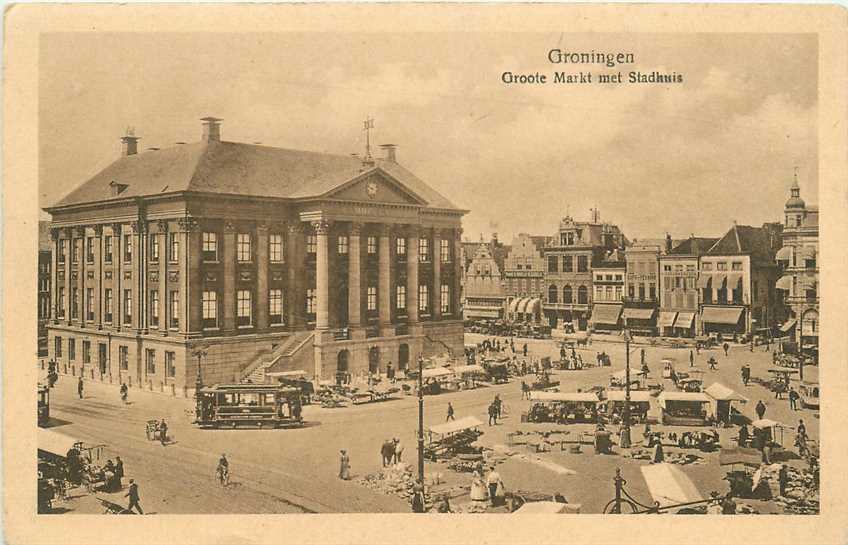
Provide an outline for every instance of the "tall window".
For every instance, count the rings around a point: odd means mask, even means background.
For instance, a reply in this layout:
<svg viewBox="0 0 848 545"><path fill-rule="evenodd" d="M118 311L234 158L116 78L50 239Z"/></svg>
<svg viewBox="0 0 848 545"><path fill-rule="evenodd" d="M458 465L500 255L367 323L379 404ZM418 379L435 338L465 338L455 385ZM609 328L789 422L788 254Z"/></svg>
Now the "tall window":
<svg viewBox="0 0 848 545"><path fill-rule="evenodd" d="M86 288L86 319L92 322L95 318L94 314L94 292L93 288Z"/></svg>
<svg viewBox="0 0 848 545"><path fill-rule="evenodd" d="M72 262L75 263L79 262L80 258L80 249L81 239L77 238L73 239L72 254Z"/></svg>
<svg viewBox="0 0 848 545"><path fill-rule="evenodd" d="M72 288L71 311L71 319L79 319L79 297L78 288Z"/></svg>
<svg viewBox="0 0 848 545"><path fill-rule="evenodd" d="M167 351L165 353L165 368L166 378L171 378L175 377L176 373L175 366L175 352Z"/></svg>
<svg viewBox="0 0 848 545"><path fill-rule="evenodd" d="M124 237L124 260L127 264L132 261L132 239L131 235L127 234Z"/></svg>
<svg viewBox="0 0 848 545"><path fill-rule="evenodd" d="M203 328L214 328L218 326L217 294L217 292L208 290L202 292L202 310Z"/></svg>
<svg viewBox="0 0 848 545"><path fill-rule="evenodd" d="M58 256L58 263L65 263L66 255L66 239L59 239Z"/></svg>
<svg viewBox="0 0 848 545"><path fill-rule="evenodd" d="M557 286L553 285L551 285L548 290L548 302L551 303L558 303L559 298L558 295L558 290Z"/></svg>
<svg viewBox="0 0 848 545"><path fill-rule="evenodd" d="M156 370L155 369L155 349L145 349L145 369L147 374L155 374Z"/></svg>
<svg viewBox="0 0 848 545"><path fill-rule="evenodd" d="M307 234L306 239L306 250L308 254L317 254L317 235L313 234Z"/></svg>
<svg viewBox="0 0 848 545"><path fill-rule="evenodd" d="M169 319L169 327L174 329L179 327L179 291L174 290L169 293L169 307L168 311Z"/></svg>
<svg viewBox="0 0 848 545"><path fill-rule="evenodd" d="M406 311L406 285L398 285L396 288L396 309L399 311Z"/></svg>
<svg viewBox="0 0 848 545"><path fill-rule="evenodd" d="M87 364L91 363L91 342L86 340L82 341L83 355L83 364Z"/></svg>
<svg viewBox="0 0 848 545"><path fill-rule="evenodd" d="M119 346L119 364L120 370L124 371L128 370L128 346Z"/></svg>
<svg viewBox="0 0 848 545"><path fill-rule="evenodd" d="M577 256L577 266L578 272L588 272L588 256L584 255L579 255L581 256Z"/></svg>
<svg viewBox="0 0 848 545"><path fill-rule="evenodd" d="M377 288L373 286L369 286L367 289L367 311L373 311L377 310Z"/></svg>
<svg viewBox="0 0 848 545"><path fill-rule="evenodd" d="M367 236L367 253L372 255L377 253L377 237L373 236Z"/></svg>
<svg viewBox="0 0 848 545"><path fill-rule="evenodd" d="M150 261L158 261L160 253L159 236L158 234L151 234L150 237Z"/></svg>
<svg viewBox="0 0 848 545"><path fill-rule="evenodd" d="M104 321L110 324L113 320L113 293L111 288L106 288L104 291Z"/></svg>
<svg viewBox="0 0 848 545"><path fill-rule="evenodd" d="M104 261L107 263L111 263L113 260L113 236L109 235L104 235Z"/></svg>
<svg viewBox="0 0 848 545"><path fill-rule="evenodd" d="M150 325L153 327L158 327L159 323L159 294L158 290L152 290L150 293Z"/></svg>
<svg viewBox="0 0 848 545"><path fill-rule="evenodd" d="M565 272L573 272L573 256L567 255L569 256L563 256L563 264L562 271Z"/></svg>
<svg viewBox="0 0 848 545"><path fill-rule="evenodd" d="M644 300L645 298L645 284L643 283L639 283L638 288L639 296L639 300Z"/></svg>
<svg viewBox="0 0 848 545"><path fill-rule="evenodd" d="M86 240L86 259L87 263L94 263L94 237L88 237Z"/></svg>
<svg viewBox="0 0 848 545"><path fill-rule="evenodd" d="M606 299L606 300L610 301L614 300L613 297L613 289L611 286L607 286L605 291Z"/></svg>
<svg viewBox="0 0 848 545"><path fill-rule="evenodd" d="M649 299L652 300L656 299L656 287L655 283L651 282L650 284L649 282Z"/></svg>
<svg viewBox="0 0 848 545"><path fill-rule="evenodd" d="M251 248L251 237L250 233L237 233L237 260L240 262L250 262L252 257Z"/></svg>
<svg viewBox="0 0 848 545"><path fill-rule="evenodd" d="M209 261L213 262L218 261L218 248L217 233L213 232L202 232L202 257L204 261Z"/></svg>
<svg viewBox="0 0 848 545"><path fill-rule="evenodd" d="M283 310L284 306L283 301L283 293L282 289L275 288L269 290L269 315L270 323L274 325L278 325L283 323Z"/></svg>
<svg viewBox="0 0 848 545"><path fill-rule="evenodd" d="M446 284L442 284L440 287L440 310L442 314L448 314L450 311L450 286Z"/></svg>
<svg viewBox="0 0 848 545"><path fill-rule="evenodd" d="M176 233L168 233L168 260L171 262L177 262L179 259L179 239Z"/></svg>
<svg viewBox="0 0 848 545"><path fill-rule="evenodd" d="M580 286L577 291L577 300L578 304L588 304L588 291L586 286Z"/></svg>
<svg viewBox="0 0 848 545"><path fill-rule="evenodd" d="M248 290L237 290L237 326L243 327L252 325L252 301L251 292Z"/></svg>
<svg viewBox="0 0 848 545"><path fill-rule="evenodd" d="M76 361L76 349L75 351L76 345L74 338L69 338L68 343L68 357L69 361Z"/></svg>
<svg viewBox="0 0 848 545"><path fill-rule="evenodd" d="M603 294L603 287L599 286L595 286L595 299L596 301L604 299Z"/></svg>
<svg viewBox="0 0 848 545"><path fill-rule="evenodd" d="M273 233L269 235L269 258L271 262L284 262L284 248L283 235L281 234Z"/></svg>
<svg viewBox="0 0 848 545"><path fill-rule="evenodd" d="M418 294L418 304L419 312L425 313L429 311L429 292L428 285L424 284L419 285Z"/></svg>
<svg viewBox="0 0 848 545"><path fill-rule="evenodd" d="M428 262L430 259L430 240L427 238L420 238L419 243L419 262Z"/></svg>
<svg viewBox="0 0 848 545"><path fill-rule="evenodd" d="M447 263L451 261L450 248L449 240L441 239L440 242L440 261L443 263Z"/></svg>
<svg viewBox="0 0 848 545"><path fill-rule="evenodd" d="M570 285L566 285L563 289L563 301L561 302L568 304L568 303L572 303L573 299L573 295L571 286Z"/></svg>
<svg viewBox="0 0 848 545"><path fill-rule="evenodd" d="M347 255L349 247L349 240L347 235L339 235L337 238L337 255Z"/></svg>
<svg viewBox="0 0 848 545"><path fill-rule="evenodd" d="M398 257L406 257L406 239L403 237L398 237L396 240L396 253Z"/></svg>
<svg viewBox="0 0 848 545"><path fill-rule="evenodd" d="M622 287L620 286L616 286L615 289L615 300L617 301L621 301L622 299Z"/></svg>
<svg viewBox="0 0 848 545"><path fill-rule="evenodd" d="M306 290L306 314L316 314L316 291L313 287Z"/></svg>
<svg viewBox="0 0 848 545"><path fill-rule="evenodd" d="M132 291L128 289L124 290L123 307L123 320L125 324L130 324L132 319Z"/></svg>
<svg viewBox="0 0 848 545"><path fill-rule="evenodd" d="M62 338L58 336L54 338L54 348L55 356L57 359L62 357Z"/></svg>
<svg viewBox="0 0 848 545"><path fill-rule="evenodd" d="M56 317L64 317L65 311L65 288L61 285L58 290L58 300L56 310Z"/></svg>

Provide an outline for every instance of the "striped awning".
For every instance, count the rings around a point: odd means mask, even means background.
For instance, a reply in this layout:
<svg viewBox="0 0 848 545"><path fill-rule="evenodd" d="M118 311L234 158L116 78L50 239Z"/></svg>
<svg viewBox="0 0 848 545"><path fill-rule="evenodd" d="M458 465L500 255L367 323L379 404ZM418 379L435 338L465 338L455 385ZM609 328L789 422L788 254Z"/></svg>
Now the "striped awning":
<svg viewBox="0 0 848 545"><path fill-rule="evenodd" d="M790 291L792 286L792 276L787 275L780 278L776 283L775 288L779 290Z"/></svg>
<svg viewBox="0 0 848 545"><path fill-rule="evenodd" d="M679 312L674 324L674 327L688 329L692 327L692 323L694 319L694 312Z"/></svg>
<svg viewBox="0 0 848 545"><path fill-rule="evenodd" d="M744 309L741 307L705 307L703 310L702 321L706 323L734 325L738 324L741 318Z"/></svg>
<svg viewBox="0 0 848 545"><path fill-rule="evenodd" d="M538 298L526 298L521 301L517 307L517 313L539 313L541 309L541 300Z"/></svg>
<svg viewBox="0 0 848 545"><path fill-rule="evenodd" d="M778 261L791 261L792 251L792 247L786 246L780 249L777 253L775 259Z"/></svg>
<svg viewBox="0 0 848 545"><path fill-rule="evenodd" d="M651 308L624 308L624 319L630 319L649 320L653 318L654 312L655 309Z"/></svg>
<svg viewBox="0 0 848 545"><path fill-rule="evenodd" d="M592 322L598 324L617 325L622 309L622 304L598 304L593 305Z"/></svg>
<svg viewBox="0 0 848 545"><path fill-rule="evenodd" d="M657 325L660 327L673 327L678 313L671 311L661 311L658 320Z"/></svg>

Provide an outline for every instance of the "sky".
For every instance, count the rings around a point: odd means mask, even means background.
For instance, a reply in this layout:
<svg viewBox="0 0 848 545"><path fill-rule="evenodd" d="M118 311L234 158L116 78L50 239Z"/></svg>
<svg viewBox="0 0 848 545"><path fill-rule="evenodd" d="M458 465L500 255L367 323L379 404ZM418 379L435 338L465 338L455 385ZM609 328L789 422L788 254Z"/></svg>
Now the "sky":
<svg viewBox="0 0 848 545"><path fill-rule="evenodd" d="M817 40L813 34L655 34L399 33L389 34L333 33L231 34L219 33L91 33L42 34L40 54L39 107L40 206L49 206L120 156L120 137L132 126L142 149L200 140L202 116L223 117L222 139L349 155L365 151L364 118L373 117L372 144L397 143L397 160L468 213L463 220L464 236L472 240L495 233L508 242L515 233L553 234L564 215L587 221L596 206L602 220L618 224L629 238L719 236L732 225L780 221L796 166L804 200L817 203ZM500 80L503 72L527 73L580 72L600 73L639 71L682 74L682 84L576 85L507 85ZM636 63L611 69L596 65L553 65L546 59L550 49L634 53Z"/></svg>

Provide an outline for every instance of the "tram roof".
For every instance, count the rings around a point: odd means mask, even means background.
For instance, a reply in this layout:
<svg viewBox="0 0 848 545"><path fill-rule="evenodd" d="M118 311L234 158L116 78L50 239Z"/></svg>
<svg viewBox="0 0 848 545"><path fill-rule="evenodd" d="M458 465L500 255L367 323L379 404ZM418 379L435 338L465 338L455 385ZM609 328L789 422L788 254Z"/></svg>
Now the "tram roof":
<svg viewBox="0 0 848 545"><path fill-rule="evenodd" d="M274 384L261 384L237 383L235 384L216 384L201 388L201 393L218 393L235 392L252 393L250 392L261 393L292 392L300 392L300 389L294 387Z"/></svg>

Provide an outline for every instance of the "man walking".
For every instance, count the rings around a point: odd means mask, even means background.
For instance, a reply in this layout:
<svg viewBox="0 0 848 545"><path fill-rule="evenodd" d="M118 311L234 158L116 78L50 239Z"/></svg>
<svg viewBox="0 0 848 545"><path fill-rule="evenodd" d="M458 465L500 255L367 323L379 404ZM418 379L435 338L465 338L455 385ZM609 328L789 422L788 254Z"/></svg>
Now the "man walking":
<svg viewBox="0 0 848 545"><path fill-rule="evenodd" d="M388 439L384 441L384 442L381 448L382 462L383 467L386 467L390 465L394 454L394 443Z"/></svg>
<svg viewBox="0 0 848 545"><path fill-rule="evenodd" d="M694 354L692 350L690 348L689 355L690 367L694 367Z"/></svg>
<svg viewBox="0 0 848 545"><path fill-rule="evenodd" d="M117 455L115 466L115 477L117 481L119 487L122 487L122 479L124 475L124 467L122 459Z"/></svg>
<svg viewBox="0 0 848 545"><path fill-rule="evenodd" d="M494 402L489 405L488 409L488 413L489 417L488 426L497 425L497 410L495 406Z"/></svg>
<svg viewBox="0 0 848 545"><path fill-rule="evenodd" d="M527 343L524 343L523 348L523 355L525 358L528 354L528 347Z"/></svg>
<svg viewBox="0 0 848 545"><path fill-rule="evenodd" d="M134 479L130 479L129 484L130 482L128 493L124 497L129 497L129 504L126 511L131 511L135 508L137 508L139 514L144 514L142 509L139 503L139 499L138 485L134 481Z"/></svg>
<svg viewBox="0 0 848 545"><path fill-rule="evenodd" d="M78 385L77 387L78 391L79 399L83 399L84 397L84 388L82 376L80 376L78 380Z"/></svg>
<svg viewBox="0 0 848 545"><path fill-rule="evenodd" d="M119 392L120 390L120 396L123 403L125 404L127 403L128 389L126 383L122 383Z"/></svg>
<svg viewBox="0 0 848 545"><path fill-rule="evenodd" d="M709 369L713 371L717 370L717 361L714 357L710 357L708 361L709 367Z"/></svg>
<svg viewBox="0 0 848 545"><path fill-rule="evenodd" d="M446 422L451 420L455 420L454 413L454 408L453 408L451 403L449 401L448 405L447 410Z"/></svg>
<svg viewBox="0 0 848 545"><path fill-rule="evenodd" d="M789 405L791 410L797 410L797 402L799 395L794 388L790 387L788 394Z"/></svg>
<svg viewBox="0 0 848 545"><path fill-rule="evenodd" d="M723 349L725 353L726 357L730 356L729 355L729 349L730 347L728 343L726 341L723 345Z"/></svg>
<svg viewBox="0 0 848 545"><path fill-rule="evenodd" d="M167 433L168 427L166 422L164 418L163 418L159 425L160 435L160 441L162 446L166 446L167 440Z"/></svg>

